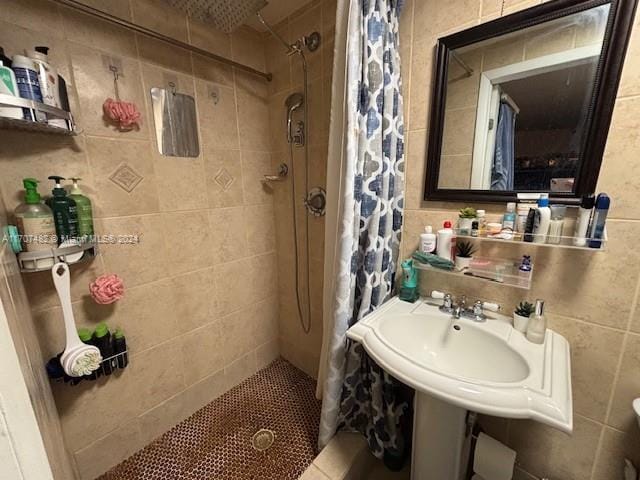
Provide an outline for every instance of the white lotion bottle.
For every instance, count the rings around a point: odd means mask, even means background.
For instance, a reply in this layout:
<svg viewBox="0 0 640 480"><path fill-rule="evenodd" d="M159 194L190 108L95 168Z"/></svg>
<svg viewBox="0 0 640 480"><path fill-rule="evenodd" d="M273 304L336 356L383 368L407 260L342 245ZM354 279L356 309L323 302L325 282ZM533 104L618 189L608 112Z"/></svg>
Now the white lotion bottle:
<svg viewBox="0 0 640 480"><path fill-rule="evenodd" d="M538 202L538 206L536 210L537 223L534 229L533 236L534 234L533 243L537 243L542 244L546 243L547 237L549 231L551 219L551 211L549 207L549 201L548 194L541 194Z"/></svg>
<svg viewBox="0 0 640 480"><path fill-rule="evenodd" d="M437 255L450 261L454 260L453 252L455 248L455 239L454 232L452 228L452 223L449 221L445 221L442 229L437 231Z"/></svg>
<svg viewBox="0 0 640 480"><path fill-rule="evenodd" d="M583 196L578 212L573 242L575 246L585 247L587 244L587 236L593 208L595 204L595 198L593 195Z"/></svg>
<svg viewBox="0 0 640 480"><path fill-rule="evenodd" d="M535 305L535 310L529 319L527 329L526 338L533 343L538 344L544 344L547 324L544 314L544 301L538 298Z"/></svg>
<svg viewBox="0 0 640 480"><path fill-rule="evenodd" d="M432 226L425 226L425 233L420 235L420 251L424 253L433 253L436 249L436 236L433 232Z"/></svg>

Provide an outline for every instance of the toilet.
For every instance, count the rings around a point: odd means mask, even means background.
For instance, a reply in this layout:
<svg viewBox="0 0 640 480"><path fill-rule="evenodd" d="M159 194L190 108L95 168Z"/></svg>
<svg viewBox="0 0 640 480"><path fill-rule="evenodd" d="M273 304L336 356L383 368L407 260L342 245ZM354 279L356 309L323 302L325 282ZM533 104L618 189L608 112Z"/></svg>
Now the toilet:
<svg viewBox="0 0 640 480"><path fill-rule="evenodd" d="M640 426L640 398L638 398L633 401L633 408L636 415L636 418L638 422L639 428Z"/></svg>

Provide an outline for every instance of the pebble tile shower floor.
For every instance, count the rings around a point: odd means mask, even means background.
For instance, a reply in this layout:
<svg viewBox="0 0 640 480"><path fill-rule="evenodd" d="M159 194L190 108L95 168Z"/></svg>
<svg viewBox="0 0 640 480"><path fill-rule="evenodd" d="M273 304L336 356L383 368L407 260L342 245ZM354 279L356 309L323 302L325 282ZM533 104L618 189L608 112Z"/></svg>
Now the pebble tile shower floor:
<svg viewBox="0 0 640 480"><path fill-rule="evenodd" d="M134 455L100 477L99 480L245 480L296 480L316 457L320 403L315 397L315 381L281 358L213 401ZM255 449L252 441L255 434L262 429L272 430L276 434L272 446L262 452Z"/></svg>

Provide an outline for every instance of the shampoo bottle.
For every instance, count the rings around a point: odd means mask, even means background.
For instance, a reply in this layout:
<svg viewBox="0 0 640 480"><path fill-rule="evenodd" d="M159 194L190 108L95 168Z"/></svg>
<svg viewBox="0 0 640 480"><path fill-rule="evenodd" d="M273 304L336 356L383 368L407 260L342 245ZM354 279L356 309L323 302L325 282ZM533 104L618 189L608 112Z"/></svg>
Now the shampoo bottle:
<svg viewBox="0 0 640 480"><path fill-rule="evenodd" d="M587 243L587 239L586 239L589 229L589 225L591 218L593 208L595 204L595 198L593 195L583 196L578 213L576 223L573 242L575 246L585 247Z"/></svg>
<svg viewBox="0 0 640 480"><path fill-rule="evenodd" d="M433 253L436 249L436 235L434 234L431 226L425 226L425 233L420 235L420 251L427 253Z"/></svg>
<svg viewBox="0 0 640 480"><path fill-rule="evenodd" d="M445 221L442 229L437 232L437 255L450 261L453 261L455 257L456 240L454 232L452 228L452 223L449 221Z"/></svg>
<svg viewBox="0 0 640 480"><path fill-rule="evenodd" d="M96 327L93 337L94 341L94 345L98 348L103 359L102 364L102 370L105 375L110 375L113 370L111 362L114 354L113 351L113 346L110 331L105 323L99 323Z"/></svg>
<svg viewBox="0 0 640 480"><path fill-rule="evenodd" d="M15 210L15 216L18 229L21 239L22 247L23 251L33 251L50 249L56 246L55 239L56 233L54 219L52 211L49 207L41 202L41 197L37 190L37 180L32 178L25 178L23 181L25 192L24 203L20 204ZM54 264L53 259L51 259L51 266Z"/></svg>
<svg viewBox="0 0 640 480"><path fill-rule="evenodd" d="M83 195L83 193L78 184L78 181L82 179L77 177L72 177L73 186L70 191L69 198L75 201L77 209L78 225L78 235L84 239L93 236L94 230L92 211L92 207L90 199Z"/></svg>
<svg viewBox="0 0 640 480"><path fill-rule="evenodd" d="M12 68L14 72L18 88L19 97L38 102L43 103L43 100L35 64L30 58L22 55L14 55L12 61ZM46 115L42 112L27 108L23 108L23 117L25 120L42 122L46 122Z"/></svg>
<svg viewBox="0 0 640 480"><path fill-rule="evenodd" d="M536 210L536 224L533 233L533 243L546 243L550 225L551 213L549 206L549 201L548 194L541 194L538 202L538 206Z"/></svg>
<svg viewBox="0 0 640 480"><path fill-rule="evenodd" d="M528 340L533 343L540 344L544 343L546 331L546 320L544 316L544 301L540 299L536 300L535 309L529 320L526 336Z"/></svg>
<svg viewBox="0 0 640 480"><path fill-rule="evenodd" d="M602 244L602 240L604 237L604 232L606 220L610 206L610 199L607 194L602 193L597 196L595 203L595 208L589 232L589 248L601 248Z"/></svg>
<svg viewBox="0 0 640 480"><path fill-rule="evenodd" d="M10 67L11 63L7 61L0 46L0 94L8 95L16 97L19 97L18 87L15 75L13 71ZM0 116L5 117L19 119L23 119L23 112L21 108L13 107L0 107Z"/></svg>
<svg viewBox="0 0 640 480"><path fill-rule="evenodd" d="M36 46L34 50L28 53L28 57L33 60L38 76L43 103L57 108L61 108L58 73L55 68L50 64L48 54L49 48L45 46ZM67 129L67 124L64 119L48 118L48 124L57 127Z"/></svg>
<svg viewBox="0 0 640 480"><path fill-rule="evenodd" d="M61 181L65 178L58 176L49 176L48 179L55 181L55 186L52 191L53 196L48 199L47 203L53 212L55 227L59 245L70 240L76 241L78 234L78 219L76 202L67 196L66 190L61 185Z"/></svg>
<svg viewBox="0 0 640 480"><path fill-rule="evenodd" d="M113 349L114 353L117 357L117 368L124 369L128 364L128 355L127 350L126 339L123 332L120 328L117 328L113 336Z"/></svg>

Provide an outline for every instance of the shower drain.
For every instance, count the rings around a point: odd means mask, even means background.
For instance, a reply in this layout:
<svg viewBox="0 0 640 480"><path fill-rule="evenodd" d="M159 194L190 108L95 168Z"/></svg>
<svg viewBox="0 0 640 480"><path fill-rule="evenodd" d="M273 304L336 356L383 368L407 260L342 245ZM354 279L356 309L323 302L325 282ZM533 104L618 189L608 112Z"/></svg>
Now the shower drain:
<svg viewBox="0 0 640 480"><path fill-rule="evenodd" d="M267 429L261 429L255 433L252 438L252 447L258 451L264 451L268 449L273 445L275 438L275 432Z"/></svg>

